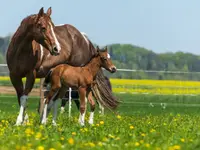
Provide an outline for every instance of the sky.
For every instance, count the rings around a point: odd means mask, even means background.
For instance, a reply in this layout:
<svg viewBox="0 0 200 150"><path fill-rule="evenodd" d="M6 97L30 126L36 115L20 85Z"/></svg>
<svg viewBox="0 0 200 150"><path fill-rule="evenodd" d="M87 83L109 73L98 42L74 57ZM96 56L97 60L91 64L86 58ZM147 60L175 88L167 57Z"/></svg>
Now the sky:
<svg viewBox="0 0 200 150"><path fill-rule="evenodd" d="M51 5L52 9L52 21L56 24L72 24L79 30L86 33L91 40L101 46L108 44L118 43L125 44L131 44L144 47L158 53L169 52L174 52L178 51L189 52L200 55L200 0L98 0L100 1L94 0L3 0L1 3L0 15L1 13L0 36L5 36L14 33L22 20L29 15L38 13L40 8L44 6L45 12Z"/></svg>

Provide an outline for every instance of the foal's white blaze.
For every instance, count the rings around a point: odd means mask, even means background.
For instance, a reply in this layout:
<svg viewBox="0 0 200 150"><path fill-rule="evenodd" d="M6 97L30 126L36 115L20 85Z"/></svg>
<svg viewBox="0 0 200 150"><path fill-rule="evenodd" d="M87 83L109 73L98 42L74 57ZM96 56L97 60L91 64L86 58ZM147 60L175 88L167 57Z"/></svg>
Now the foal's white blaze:
<svg viewBox="0 0 200 150"><path fill-rule="evenodd" d="M27 102L28 96L26 95L24 95L20 97L20 110L19 114L17 118L16 125L21 125L22 124L24 119L24 115L23 115L25 110L26 104L26 100Z"/></svg>
<svg viewBox="0 0 200 150"><path fill-rule="evenodd" d="M43 47L40 43L40 47L41 55L40 60L42 60L44 54Z"/></svg>
<svg viewBox="0 0 200 150"><path fill-rule="evenodd" d="M107 53L107 58L111 59L110 58L110 54L108 53Z"/></svg>
<svg viewBox="0 0 200 150"><path fill-rule="evenodd" d="M52 24L50 22L50 25L53 37L55 41L56 46L58 50L59 53L61 49L61 48L60 44L57 39L54 31L53 28Z"/></svg>

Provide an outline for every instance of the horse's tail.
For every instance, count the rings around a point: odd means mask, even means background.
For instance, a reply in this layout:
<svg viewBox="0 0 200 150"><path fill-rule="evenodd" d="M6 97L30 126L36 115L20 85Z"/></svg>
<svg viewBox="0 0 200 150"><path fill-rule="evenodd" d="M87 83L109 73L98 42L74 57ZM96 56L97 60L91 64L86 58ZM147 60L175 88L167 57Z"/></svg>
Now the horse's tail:
<svg viewBox="0 0 200 150"><path fill-rule="evenodd" d="M114 97L110 87L108 85L108 83L107 83L104 75L102 69L98 72L96 79L97 84L93 87L92 86L92 91L94 96L99 103L105 107L109 109L114 110L116 107L117 109L118 103L119 105L119 100L115 97Z"/></svg>

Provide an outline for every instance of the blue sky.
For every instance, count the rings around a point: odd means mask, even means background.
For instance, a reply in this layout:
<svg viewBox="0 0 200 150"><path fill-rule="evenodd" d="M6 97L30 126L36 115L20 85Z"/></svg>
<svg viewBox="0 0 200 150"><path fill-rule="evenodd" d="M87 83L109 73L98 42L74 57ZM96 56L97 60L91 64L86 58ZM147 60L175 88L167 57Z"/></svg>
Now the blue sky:
<svg viewBox="0 0 200 150"><path fill-rule="evenodd" d="M55 24L63 24L65 23L72 24L80 30L88 34L89 38L94 42L102 46L107 44L116 43L128 43L147 48L156 52L173 52L178 51L191 52L196 54L200 54L200 0L130 0L55 0L5 0L1 2L1 7L0 11L1 17L0 32L0 36L5 36L16 31L22 19L31 14L36 14L43 5L46 11L49 6L52 6L52 19Z"/></svg>

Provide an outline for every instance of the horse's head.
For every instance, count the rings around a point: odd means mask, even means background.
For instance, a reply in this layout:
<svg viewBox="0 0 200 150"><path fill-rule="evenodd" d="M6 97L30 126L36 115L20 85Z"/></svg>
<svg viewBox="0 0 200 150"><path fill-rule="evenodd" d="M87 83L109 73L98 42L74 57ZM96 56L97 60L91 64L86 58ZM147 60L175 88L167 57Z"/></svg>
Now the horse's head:
<svg viewBox="0 0 200 150"><path fill-rule="evenodd" d="M60 53L61 47L56 37L54 30L55 27L50 17L52 12L51 7L48 9L46 13L44 13L44 11L43 7L42 7L39 12L36 16L33 26L32 31L32 35L33 35L35 40L47 49L48 49L52 56L53 55L58 55Z"/></svg>
<svg viewBox="0 0 200 150"><path fill-rule="evenodd" d="M113 64L107 49L107 45L104 49L101 49L101 51L97 45L97 53L100 57L101 61L101 66L107 70L112 73L116 72L117 69L116 68L114 64Z"/></svg>

